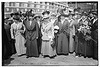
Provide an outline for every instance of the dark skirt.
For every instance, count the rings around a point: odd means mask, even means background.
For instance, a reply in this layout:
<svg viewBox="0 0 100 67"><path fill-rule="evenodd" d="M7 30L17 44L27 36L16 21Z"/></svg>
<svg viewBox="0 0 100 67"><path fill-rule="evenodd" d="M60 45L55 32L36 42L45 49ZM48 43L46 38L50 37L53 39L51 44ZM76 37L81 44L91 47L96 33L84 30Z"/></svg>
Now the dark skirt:
<svg viewBox="0 0 100 67"><path fill-rule="evenodd" d="M41 54L41 48L42 40L40 36L37 40L38 49L38 53Z"/></svg>
<svg viewBox="0 0 100 67"><path fill-rule="evenodd" d="M94 47L93 55L93 59L99 60L98 59L98 47L95 43L93 47Z"/></svg>
<svg viewBox="0 0 100 67"><path fill-rule="evenodd" d="M10 31L7 29L6 31L4 28L2 36L3 37L2 42L3 42L2 45L2 49L3 53L2 51L3 55L3 59L7 59L8 58L14 54L16 53L15 44L15 40L11 39L10 35Z"/></svg>
<svg viewBox="0 0 100 67"><path fill-rule="evenodd" d="M58 43L57 50L57 54L65 54L65 55L69 53L68 49L69 51L68 46L68 38L64 33L60 33L58 37Z"/></svg>
<svg viewBox="0 0 100 67"><path fill-rule="evenodd" d="M75 51L76 55L81 55L85 57L92 57L93 55L93 47L92 40L86 41L82 36L84 35L80 34L77 36L75 36ZM80 35L81 35L81 36L80 37Z"/></svg>
<svg viewBox="0 0 100 67"><path fill-rule="evenodd" d="M29 38L26 42L26 55L32 57L38 57L39 55L38 51L37 40L36 39L32 40L29 40Z"/></svg>
<svg viewBox="0 0 100 67"><path fill-rule="evenodd" d="M56 47L56 52L57 52L58 40L58 34L55 34L54 43L55 49Z"/></svg>
<svg viewBox="0 0 100 67"><path fill-rule="evenodd" d="M86 57L93 57L93 46L92 42L93 44L92 40L88 40L90 41L86 41Z"/></svg>

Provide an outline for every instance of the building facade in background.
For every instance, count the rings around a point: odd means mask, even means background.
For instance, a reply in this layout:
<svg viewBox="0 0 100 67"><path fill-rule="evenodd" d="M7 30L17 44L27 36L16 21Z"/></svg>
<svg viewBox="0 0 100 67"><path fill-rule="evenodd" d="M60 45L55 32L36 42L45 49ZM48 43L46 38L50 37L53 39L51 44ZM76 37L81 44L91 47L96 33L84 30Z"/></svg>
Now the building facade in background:
<svg viewBox="0 0 100 67"><path fill-rule="evenodd" d="M25 12L31 9L32 9L35 14L40 14L40 16L42 12L46 10L48 10L52 13L56 13L59 8L62 9L64 9L66 6L62 4L51 2L5 2L5 7L4 11L5 15L4 13L5 17L9 17L11 15L9 14L15 12L20 11Z"/></svg>
<svg viewBox="0 0 100 67"><path fill-rule="evenodd" d="M98 6L98 2L5 2L4 6L5 4L4 13L5 17L9 17L11 15L9 14L15 12L20 11L25 12L31 9L32 9L35 14L37 14L41 15L42 12L46 10L48 10L52 13L57 13L58 8L59 9L63 9L67 7L69 7L73 9L78 8L76 7L80 7L82 11L89 11L90 10L97 11L98 7L96 6Z"/></svg>

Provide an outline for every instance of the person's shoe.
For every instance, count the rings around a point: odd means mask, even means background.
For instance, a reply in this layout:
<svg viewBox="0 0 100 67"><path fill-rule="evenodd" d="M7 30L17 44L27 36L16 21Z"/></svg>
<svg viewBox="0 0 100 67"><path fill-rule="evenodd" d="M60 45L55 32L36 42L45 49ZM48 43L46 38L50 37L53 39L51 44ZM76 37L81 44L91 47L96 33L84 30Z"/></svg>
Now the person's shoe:
<svg viewBox="0 0 100 67"><path fill-rule="evenodd" d="M78 58L78 56L74 56L77 58Z"/></svg>
<svg viewBox="0 0 100 67"><path fill-rule="evenodd" d="M29 58L29 56L25 57L28 58Z"/></svg>
<svg viewBox="0 0 100 67"><path fill-rule="evenodd" d="M86 56L83 57L86 58Z"/></svg>
<svg viewBox="0 0 100 67"><path fill-rule="evenodd" d="M21 55L18 55L18 57L21 57Z"/></svg>
<svg viewBox="0 0 100 67"><path fill-rule="evenodd" d="M70 54L67 54L69 53L65 54L67 56Z"/></svg>
<svg viewBox="0 0 100 67"><path fill-rule="evenodd" d="M50 59L54 59L54 56L53 56L51 57L50 58Z"/></svg>
<svg viewBox="0 0 100 67"><path fill-rule="evenodd" d="M46 58L46 56L43 56L43 58Z"/></svg>
<svg viewBox="0 0 100 67"><path fill-rule="evenodd" d="M79 57L83 56L81 55L80 53Z"/></svg>

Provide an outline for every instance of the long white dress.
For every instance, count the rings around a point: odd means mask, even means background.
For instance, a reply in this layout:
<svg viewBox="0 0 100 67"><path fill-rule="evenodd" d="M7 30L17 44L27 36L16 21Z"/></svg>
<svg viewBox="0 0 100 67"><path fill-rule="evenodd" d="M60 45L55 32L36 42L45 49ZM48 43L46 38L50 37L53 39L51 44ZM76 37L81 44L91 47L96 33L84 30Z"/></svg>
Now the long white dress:
<svg viewBox="0 0 100 67"><path fill-rule="evenodd" d="M69 27L70 25L70 32L69 45L69 52L74 52L75 47L74 42L73 34L74 36L75 34L75 28L73 24L74 24L74 20L71 20L70 23Z"/></svg>
<svg viewBox="0 0 100 67"><path fill-rule="evenodd" d="M49 55L50 57L56 55L56 49L55 49L51 46L52 40L54 37L54 29L53 24L54 23L50 22L45 24L43 22L41 30L43 36L42 37L42 44L41 51L42 55Z"/></svg>
<svg viewBox="0 0 100 67"><path fill-rule="evenodd" d="M17 23L14 22L11 26L11 36L14 40L15 38L15 44L16 50L18 55L25 54L26 50L25 45L24 47L25 41L25 37L24 39L23 34L25 30L25 26L24 26L22 22L21 24L21 22L17 24Z"/></svg>

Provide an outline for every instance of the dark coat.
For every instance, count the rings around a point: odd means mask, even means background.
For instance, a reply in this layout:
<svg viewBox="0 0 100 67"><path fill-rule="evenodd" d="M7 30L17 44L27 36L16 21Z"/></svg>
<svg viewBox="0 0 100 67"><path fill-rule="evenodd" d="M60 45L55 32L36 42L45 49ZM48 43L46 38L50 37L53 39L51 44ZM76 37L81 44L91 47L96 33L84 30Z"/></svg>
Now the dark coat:
<svg viewBox="0 0 100 67"><path fill-rule="evenodd" d="M63 24L59 21L57 21L53 24L56 25L59 27L59 33L63 33L62 32L66 34L67 35L69 35L70 30L69 29L69 24L68 20L65 20L63 23Z"/></svg>
<svg viewBox="0 0 100 67"><path fill-rule="evenodd" d="M57 54L68 54L69 49L68 48L68 43L69 29L69 24L68 20L65 20L63 24L61 22L57 22L56 20L55 25L57 25L59 28L58 38L58 42L57 45L58 43L57 48Z"/></svg>
<svg viewBox="0 0 100 67"><path fill-rule="evenodd" d="M91 27L91 36L96 42L93 41L92 43L93 44L93 58L98 60L98 20L97 21L95 21L95 23L92 25L92 27ZM97 43L96 43L97 42Z"/></svg>
<svg viewBox="0 0 100 67"><path fill-rule="evenodd" d="M28 19L24 21L24 22L26 29L25 33L26 43L26 49L27 47L26 51L26 55L29 56L38 56L38 50L37 41L36 37L38 37L38 25L36 21L34 20L32 20L32 24L30 26L30 23Z"/></svg>

